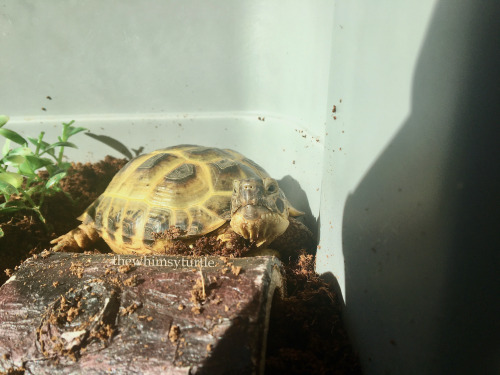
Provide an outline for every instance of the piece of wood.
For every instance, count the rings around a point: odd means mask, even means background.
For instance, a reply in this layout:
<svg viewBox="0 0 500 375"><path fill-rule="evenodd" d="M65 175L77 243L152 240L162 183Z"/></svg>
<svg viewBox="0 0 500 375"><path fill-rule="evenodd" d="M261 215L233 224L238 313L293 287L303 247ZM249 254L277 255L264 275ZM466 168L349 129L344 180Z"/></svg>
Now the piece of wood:
<svg viewBox="0 0 500 375"><path fill-rule="evenodd" d="M99 255L48 253L44 257L30 258L0 289L0 372L23 368L26 374L109 374L257 374L263 372L270 309L275 289L282 291L282 276L281 263L274 257L224 258L219 257L127 256L111 254Z"/></svg>

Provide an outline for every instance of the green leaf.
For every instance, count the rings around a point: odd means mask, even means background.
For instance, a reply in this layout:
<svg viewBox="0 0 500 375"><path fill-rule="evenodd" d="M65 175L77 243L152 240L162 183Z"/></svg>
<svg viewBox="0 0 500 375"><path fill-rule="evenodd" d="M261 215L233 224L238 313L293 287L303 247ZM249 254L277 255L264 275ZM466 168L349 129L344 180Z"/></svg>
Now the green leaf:
<svg viewBox="0 0 500 375"><path fill-rule="evenodd" d="M4 233L1 227L0 228L0 238L4 237Z"/></svg>
<svg viewBox="0 0 500 375"><path fill-rule="evenodd" d="M20 187L21 187L22 184L24 179L22 175L17 173L9 172L0 172L0 182L2 181L9 184L10 185L16 189ZM10 194L14 194L12 193L7 193Z"/></svg>
<svg viewBox="0 0 500 375"><path fill-rule="evenodd" d="M10 209L11 211L18 210L26 208L28 208L23 200L17 199L15 200L11 200L0 204L0 209Z"/></svg>
<svg viewBox="0 0 500 375"><path fill-rule="evenodd" d="M53 163L50 159L27 155L24 157L26 161L20 163L18 167L20 172L27 176L33 177L37 176L35 171L39 169L47 166L53 164Z"/></svg>
<svg viewBox="0 0 500 375"><path fill-rule="evenodd" d="M8 139L6 139L4 145L2 149L2 155L4 156L8 154L10 150L10 142L12 142Z"/></svg>
<svg viewBox="0 0 500 375"><path fill-rule="evenodd" d="M17 166L25 162L25 156L19 155L10 155L10 154L3 158L5 164L8 165Z"/></svg>
<svg viewBox="0 0 500 375"><path fill-rule="evenodd" d="M78 148L76 145L70 142L61 141L50 145L46 148L45 147L44 152L40 153L42 154L49 151L54 149L57 147L67 147Z"/></svg>
<svg viewBox="0 0 500 375"><path fill-rule="evenodd" d="M46 166L52 164L52 161L50 159L38 157L36 156L31 156L27 155L26 157L25 155L26 161L32 170L34 171L41 168Z"/></svg>
<svg viewBox="0 0 500 375"><path fill-rule="evenodd" d="M89 130L87 128L79 127L70 127L69 130L68 134L68 138L74 135L83 131Z"/></svg>
<svg viewBox="0 0 500 375"><path fill-rule="evenodd" d="M119 152L125 156L129 159L132 159L133 157L131 153L128 149L127 147L117 140L111 137L104 135L99 135L88 132L87 131L86 135L99 141L109 146Z"/></svg>
<svg viewBox="0 0 500 375"><path fill-rule="evenodd" d="M46 168L49 174L49 176L55 175L57 173L61 171L61 167L60 169L57 165L51 164L52 165L47 165Z"/></svg>
<svg viewBox="0 0 500 375"><path fill-rule="evenodd" d="M9 156L18 155L24 156L27 155L33 155L33 151L27 147L18 147L13 149L9 152Z"/></svg>
<svg viewBox="0 0 500 375"><path fill-rule="evenodd" d="M45 141L34 138L28 137L28 140L34 145L38 147L39 147L39 149L43 151L50 147L51 145Z"/></svg>
<svg viewBox="0 0 500 375"><path fill-rule="evenodd" d="M50 145L46 142L42 140L36 139L38 138L27 137L28 140L34 145L38 147L40 147L40 149L43 149L49 146Z"/></svg>
<svg viewBox="0 0 500 375"><path fill-rule="evenodd" d="M54 185L57 185L60 181L61 179L65 177L67 173L65 172L60 172L51 177L45 184L46 188L50 188Z"/></svg>
<svg viewBox="0 0 500 375"><path fill-rule="evenodd" d="M17 133L13 131L8 129L0 128L0 135L4 136L4 137L9 139L16 143L20 144L21 145L27 145L27 141L20 135Z"/></svg>
<svg viewBox="0 0 500 375"><path fill-rule="evenodd" d="M69 136L71 125L76 121L74 120L73 120L68 123L63 123L63 128L62 139L61 137L59 138L61 141L66 140L70 137Z"/></svg>
<svg viewBox="0 0 500 375"><path fill-rule="evenodd" d="M29 189L23 191L22 194L23 196L27 196L32 197L33 195L40 194L43 196L44 195L48 195L44 185L40 184L31 184L29 188Z"/></svg>
<svg viewBox="0 0 500 375"><path fill-rule="evenodd" d="M58 164L59 169L64 170L62 171L66 171L71 167L71 163L67 162L62 162Z"/></svg>
<svg viewBox="0 0 500 375"><path fill-rule="evenodd" d="M18 166L19 172L23 174L25 176L30 178L37 177L37 176L34 170L30 167L29 163L25 161Z"/></svg>
<svg viewBox="0 0 500 375"><path fill-rule="evenodd" d="M7 214L11 213L24 209L30 209L29 207L23 204L19 206L10 206L2 207L2 205L0 205L0 214Z"/></svg>
<svg viewBox="0 0 500 375"><path fill-rule="evenodd" d="M0 192L4 193L2 194L6 194L10 195L18 193L18 191L15 186L5 181L0 180Z"/></svg>
<svg viewBox="0 0 500 375"><path fill-rule="evenodd" d="M9 117L4 115L0 115L0 128L6 124L9 120Z"/></svg>
<svg viewBox="0 0 500 375"><path fill-rule="evenodd" d="M23 209L25 207L7 207L3 208L0 204L0 214L9 214L13 212L15 212Z"/></svg>
<svg viewBox="0 0 500 375"><path fill-rule="evenodd" d="M0 206L0 214L10 214L10 213L18 211L22 209L22 208L13 207L9 207L3 208Z"/></svg>

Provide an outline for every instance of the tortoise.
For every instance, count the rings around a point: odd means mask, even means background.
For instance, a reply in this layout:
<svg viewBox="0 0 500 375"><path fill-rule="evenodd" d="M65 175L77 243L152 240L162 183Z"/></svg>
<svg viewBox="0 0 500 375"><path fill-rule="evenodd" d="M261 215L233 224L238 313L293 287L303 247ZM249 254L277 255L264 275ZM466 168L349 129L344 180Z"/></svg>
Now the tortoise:
<svg viewBox="0 0 500 375"><path fill-rule="evenodd" d="M234 150L192 145L179 145L154 151L137 157L129 161L114 177L103 194L89 206L79 218L82 224L78 227L52 241L54 251L82 251L101 236L115 253L128 254L146 254L163 253L173 244L171 239L154 236L173 227L179 228L181 234L175 239L188 242L207 234L216 234L219 240L226 241L234 232L263 249L286 231L291 218L304 214L291 205L275 179L271 178L265 170L254 162Z"/></svg>

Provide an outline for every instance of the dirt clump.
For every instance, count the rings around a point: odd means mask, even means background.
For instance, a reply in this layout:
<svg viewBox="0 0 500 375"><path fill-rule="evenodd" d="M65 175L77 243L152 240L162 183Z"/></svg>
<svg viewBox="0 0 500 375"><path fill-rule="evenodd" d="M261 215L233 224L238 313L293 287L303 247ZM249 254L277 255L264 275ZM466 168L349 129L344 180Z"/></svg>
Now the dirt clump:
<svg viewBox="0 0 500 375"><path fill-rule="evenodd" d="M227 241L221 241L217 239L218 234L212 233L202 236L194 240L185 241L182 237L186 232L172 225L170 228L163 232L153 234L155 241L167 240L170 242L163 248L166 255L201 256L215 256L238 257L244 256L248 252L255 247L240 236L233 232L229 233Z"/></svg>
<svg viewBox="0 0 500 375"><path fill-rule="evenodd" d="M177 341L179 339L180 335L180 331L179 326L175 325L172 325L169 331L168 337L169 335L169 340L173 343Z"/></svg>

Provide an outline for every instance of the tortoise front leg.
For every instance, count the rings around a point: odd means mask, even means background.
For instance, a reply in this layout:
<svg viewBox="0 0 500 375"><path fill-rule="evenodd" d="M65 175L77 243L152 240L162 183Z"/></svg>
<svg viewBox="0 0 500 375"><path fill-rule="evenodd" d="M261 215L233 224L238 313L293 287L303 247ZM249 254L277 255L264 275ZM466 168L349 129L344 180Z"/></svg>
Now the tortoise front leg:
<svg viewBox="0 0 500 375"><path fill-rule="evenodd" d="M225 224L216 230L216 239L226 244L226 247L231 248L233 247L232 243L232 239L233 241L235 235L237 235L228 223L225 223Z"/></svg>
<svg viewBox="0 0 500 375"><path fill-rule="evenodd" d="M81 225L67 233L49 242L56 245L51 249L56 252L82 252L87 249L93 243L99 238L99 233L95 230L93 226L88 224L81 224Z"/></svg>
<svg viewBox="0 0 500 375"><path fill-rule="evenodd" d="M233 248L233 241L235 236L241 236L235 232L230 225L225 225L218 229L217 234L217 239L225 243L227 248L229 249ZM251 250L244 254L245 257L260 256L274 256L280 259L280 255L278 251L267 247L263 247L261 248L255 248Z"/></svg>

